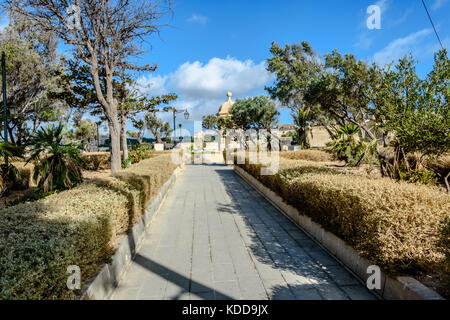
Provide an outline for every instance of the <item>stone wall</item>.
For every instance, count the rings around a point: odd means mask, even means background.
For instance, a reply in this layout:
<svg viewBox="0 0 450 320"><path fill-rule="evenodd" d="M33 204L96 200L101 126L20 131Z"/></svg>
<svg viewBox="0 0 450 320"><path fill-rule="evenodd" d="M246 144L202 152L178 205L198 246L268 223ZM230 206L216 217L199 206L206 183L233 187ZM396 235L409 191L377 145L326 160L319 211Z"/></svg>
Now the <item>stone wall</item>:
<svg viewBox="0 0 450 320"><path fill-rule="evenodd" d="M331 137L327 130L322 126L318 126L316 127L312 127L308 132L308 136L307 136L310 146L310 147L315 148L325 147L327 143L332 141Z"/></svg>

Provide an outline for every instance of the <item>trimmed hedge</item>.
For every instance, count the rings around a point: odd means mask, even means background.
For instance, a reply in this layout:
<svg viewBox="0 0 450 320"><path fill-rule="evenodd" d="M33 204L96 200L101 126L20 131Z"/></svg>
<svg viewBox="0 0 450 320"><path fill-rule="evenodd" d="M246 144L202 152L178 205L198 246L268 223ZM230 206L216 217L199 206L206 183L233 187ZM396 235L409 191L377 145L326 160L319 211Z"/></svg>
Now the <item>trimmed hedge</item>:
<svg viewBox="0 0 450 320"><path fill-rule="evenodd" d="M450 196L439 188L395 181L385 178L357 177L340 173L335 170L324 167L305 165L292 168L292 162L285 164L286 160L281 159L280 171L274 176L260 176L261 165L239 165L245 170L279 195L289 203L331 232L340 237L366 257L391 274L424 274L443 273L448 267L444 254L438 247L441 222L450 217Z"/></svg>
<svg viewBox="0 0 450 320"><path fill-rule="evenodd" d="M109 262L117 238L130 228L141 218L148 203L157 193L162 185L169 179L176 167L171 160L170 155L162 155L142 162L111 177L82 184L74 189L55 194L39 201L21 204L0 210L0 299L75 299L80 292L67 290L66 283L68 275L66 271L68 266L77 264L82 270L82 286L97 272L102 264Z"/></svg>
<svg viewBox="0 0 450 320"><path fill-rule="evenodd" d="M280 152L280 155L282 158L294 160L304 160L322 162L330 162L336 160L334 156L330 153L325 151L319 150L313 150L307 149L309 150L292 151L288 151Z"/></svg>

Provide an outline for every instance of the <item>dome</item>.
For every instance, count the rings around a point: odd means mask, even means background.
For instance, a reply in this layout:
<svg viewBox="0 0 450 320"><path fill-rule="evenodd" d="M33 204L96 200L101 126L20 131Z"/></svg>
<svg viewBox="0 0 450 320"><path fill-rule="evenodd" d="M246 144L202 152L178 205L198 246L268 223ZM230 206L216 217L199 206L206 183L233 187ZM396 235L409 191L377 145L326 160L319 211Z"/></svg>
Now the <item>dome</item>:
<svg viewBox="0 0 450 320"><path fill-rule="evenodd" d="M231 99L233 93L229 92L227 93L228 101L222 104L219 110L218 115L220 117L226 117L230 116L230 112L232 107L234 103Z"/></svg>

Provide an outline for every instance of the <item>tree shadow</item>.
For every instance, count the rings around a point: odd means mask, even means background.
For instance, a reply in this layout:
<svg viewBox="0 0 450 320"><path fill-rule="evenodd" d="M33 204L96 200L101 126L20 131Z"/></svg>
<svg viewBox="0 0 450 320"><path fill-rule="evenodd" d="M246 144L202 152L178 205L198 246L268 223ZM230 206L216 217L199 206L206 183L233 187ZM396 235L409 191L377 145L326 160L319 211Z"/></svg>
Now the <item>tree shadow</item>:
<svg viewBox="0 0 450 320"><path fill-rule="evenodd" d="M277 285L271 288L269 294L271 299L291 299L295 297L299 299L325 299L328 291L336 290L339 286L328 271L329 267L339 269L340 274L345 274L352 277L341 265L320 246L307 235L255 190L237 175L233 170L219 169L214 171L219 175L224 186L226 193L230 199L230 203L217 203L217 209L220 214L230 214L234 216L235 220L244 221L246 229L251 231L246 233L250 240L245 244L253 257L265 267L277 270L287 277L300 278L305 280L305 285L295 284L286 278L287 285ZM341 291L342 296L348 298L347 294Z"/></svg>
<svg viewBox="0 0 450 320"><path fill-rule="evenodd" d="M232 300L231 297L219 291L204 285L194 280L187 278L179 273L168 268L150 259L139 254L135 255L134 262L138 264L142 267L155 274L165 279L175 285L180 289L177 294L170 297L170 300L179 300L184 294L190 293L191 289L195 285L196 291L195 295L200 298L209 299L212 292L222 300Z"/></svg>

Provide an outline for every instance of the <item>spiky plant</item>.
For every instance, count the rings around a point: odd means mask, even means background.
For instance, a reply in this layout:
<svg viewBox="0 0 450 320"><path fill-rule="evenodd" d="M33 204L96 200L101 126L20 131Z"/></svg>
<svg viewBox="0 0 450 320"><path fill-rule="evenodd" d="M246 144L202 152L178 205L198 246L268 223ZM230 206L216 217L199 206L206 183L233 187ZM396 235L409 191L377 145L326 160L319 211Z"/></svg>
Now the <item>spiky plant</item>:
<svg viewBox="0 0 450 320"><path fill-rule="evenodd" d="M33 161L35 164L33 175L33 180L37 182L40 189L44 192L55 190L61 190L71 188L82 181L82 174L81 170L83 162L76 144L63 142L63 124L40 129L30 143L31 147L30 152L31 156L28 158L27 163Z"/></svg>
<svg viewBox="0 0 450 320"><path fill-rule="evenodd" d="M2 181L2 185L1 189L4 191L15 187L22 187L23 183L23 180L19 171L15 166L10 163L7 165L4 163L0 165L0 176ZM0 142L0 156L6 156L10 157L23 158L24 150L22 147L18 147L10 143L6 142Z"/></svg>

